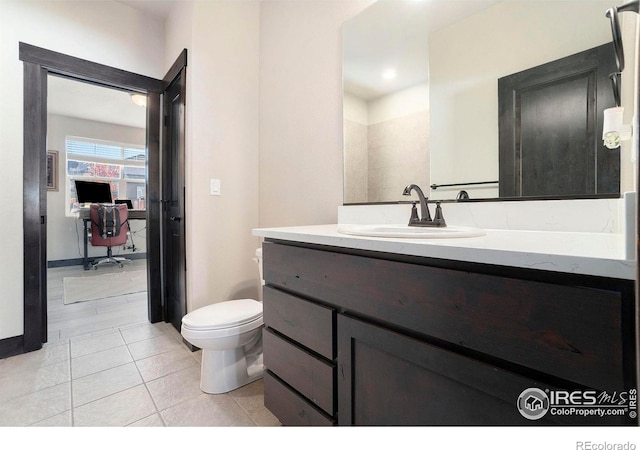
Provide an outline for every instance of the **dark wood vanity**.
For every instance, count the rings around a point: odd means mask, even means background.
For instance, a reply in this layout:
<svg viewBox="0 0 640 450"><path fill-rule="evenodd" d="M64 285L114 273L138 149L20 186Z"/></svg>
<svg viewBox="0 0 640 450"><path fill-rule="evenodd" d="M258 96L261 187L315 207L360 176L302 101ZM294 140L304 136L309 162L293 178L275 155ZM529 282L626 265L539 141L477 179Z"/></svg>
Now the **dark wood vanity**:
<svg viewBox="0 0 640 450"><path fill-rule="evenodd" d="M515 405L524 389L620 391L636 388L634 285L632 281L359 250L271 239L263 243L264 273L264 317L265 405L286 425L465 425L638 424L628 416L596 417L546 415L537 421L524 418Z"/></svg>

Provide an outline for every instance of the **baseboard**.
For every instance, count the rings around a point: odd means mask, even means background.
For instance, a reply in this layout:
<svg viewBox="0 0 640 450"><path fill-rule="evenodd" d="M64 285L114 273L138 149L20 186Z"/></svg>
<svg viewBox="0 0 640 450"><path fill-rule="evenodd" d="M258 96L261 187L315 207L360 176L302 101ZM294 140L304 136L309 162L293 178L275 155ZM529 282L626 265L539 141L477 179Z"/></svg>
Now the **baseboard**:
<svg viewBox="0 0 640 450"><path fill-rule="evenodd" d="M2 339L0 341L0 359L2 359L19 354L24 353L24 336L23 335Z"/></svg>
<svg viewBox="0 0 640 450"><path fill-rule="evenodd" d="M195 351L200 350L200 348L195 346L183 338L182 341L190 350L190 351L195 352Z"/></svg>
<svg viewBox="0 0 640 450"><path fill-rule="evenodd" d="M73 258L75 259L54 260L48 261L47 266L48 268L52 268L72 266L78 265L82 266L84 263L83 258ZM115 255L118 256L125 257L132 260L147 259L147 252L144 253L135 253ZM88 259L91 260L98 258L101 258L101 256L95 256Z"/></svg>

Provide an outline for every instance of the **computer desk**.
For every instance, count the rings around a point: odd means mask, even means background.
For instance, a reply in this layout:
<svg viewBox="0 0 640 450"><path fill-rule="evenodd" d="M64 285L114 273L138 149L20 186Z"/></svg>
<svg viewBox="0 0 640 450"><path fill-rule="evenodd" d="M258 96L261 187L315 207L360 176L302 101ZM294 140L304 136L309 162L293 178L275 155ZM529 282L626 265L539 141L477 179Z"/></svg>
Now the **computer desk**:
<svg viewBox="0 0 640 450"><path fill-rule="evenodd" d="M79 219L83 220L84 238L84 249L83 262L84 270L90 270L91 266L88 259L88 237L89 229L88 224L90 221L90 208L81 208L79 212ZM134 209L128 209L128 220L146 220L147 215L146 210Z"/></svg>

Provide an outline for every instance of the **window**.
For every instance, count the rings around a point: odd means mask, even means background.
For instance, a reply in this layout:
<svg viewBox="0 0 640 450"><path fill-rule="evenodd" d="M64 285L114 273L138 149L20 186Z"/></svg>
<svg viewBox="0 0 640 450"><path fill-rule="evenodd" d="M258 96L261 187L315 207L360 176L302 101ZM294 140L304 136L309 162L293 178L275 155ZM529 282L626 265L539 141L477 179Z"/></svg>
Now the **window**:
<svg viewBox="0 0 640 450"><path fill-rule="evenodd" d="M66 215L73 217L80 207L77 201L74 180L79 179L91 181L108 182L111 187L112 199L132 199L135 207L146 195L146 149L142 146L95 140L86 138L66 136L66 190L67 202Z"/></svg>

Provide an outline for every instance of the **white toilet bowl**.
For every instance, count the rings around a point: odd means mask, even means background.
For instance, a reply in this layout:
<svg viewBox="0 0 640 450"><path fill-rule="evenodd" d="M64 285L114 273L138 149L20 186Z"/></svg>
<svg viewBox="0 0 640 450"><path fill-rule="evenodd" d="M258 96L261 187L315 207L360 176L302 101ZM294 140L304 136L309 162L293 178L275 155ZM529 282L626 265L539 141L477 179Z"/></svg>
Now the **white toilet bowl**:
<svg viewBox="0 0 640 450"><path fill-rule="evenodd" d="M262 330L263 326L262 303L252 299L242 299L221 302L206 306L185 315L182 320L181 335L191 344L202 349L201 380L200 386L202 391L213 394L225 393L238 388L262 377L264 368L262 362Z"/></svg>

